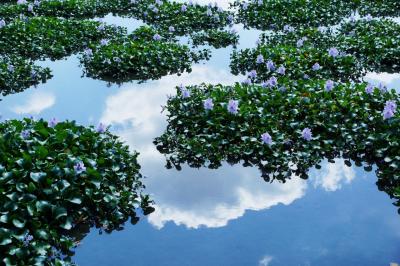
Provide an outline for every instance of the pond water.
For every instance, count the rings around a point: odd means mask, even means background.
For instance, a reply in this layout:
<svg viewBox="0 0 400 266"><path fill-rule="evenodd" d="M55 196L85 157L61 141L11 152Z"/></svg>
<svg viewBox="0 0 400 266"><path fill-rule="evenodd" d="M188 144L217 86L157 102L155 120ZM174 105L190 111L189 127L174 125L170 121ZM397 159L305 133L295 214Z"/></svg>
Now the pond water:
<svg viewBox="0 0 400 266"><path fill-rule="evenodd" d="M231 84L236 81L242 81L244 77L231 75L229 69L229 57L232 48L213 50L211 61L193 66L193 73L166 77L156 81L150 81L143 84L129 83L108 86L106 82L81 77L82 73L77 57L71 56L67 60L41 63L52 68L54 78L36 88L5 97L0 103L2 119L29 117L50 119L55 117L59 120L75 120L84 126L103 122L111 126L111 131L121 137L132 149L140 152L139 160L147 189L156 203L156 211L135 225L127 224L123 231L99 235L98 230L93 229L77 248L74 261L79 265L388 265L392 262L400 263L400 221L398 212L388 195L378 190L375 184L376 176L357 167L348 168L340 159L334 164L325 162L321 170L312 169L309 181L295 178L284 184L264 182L257 169L225 165L217 170L183 168L182 172L164 168L165 159L156 149L152 142L155 137L161 135L166 126L166 116L161 111L167 100L167 96L175 93L174 87L180 84L218 83ZM374 82L382 82L391 88L400 88L400 74L369 73L367 78ZM254 46L260 31L244 31L238 27L241 36L239 48ZM103 21L129 27L131 31L140 25L139 21L107 16Z"/></svg>

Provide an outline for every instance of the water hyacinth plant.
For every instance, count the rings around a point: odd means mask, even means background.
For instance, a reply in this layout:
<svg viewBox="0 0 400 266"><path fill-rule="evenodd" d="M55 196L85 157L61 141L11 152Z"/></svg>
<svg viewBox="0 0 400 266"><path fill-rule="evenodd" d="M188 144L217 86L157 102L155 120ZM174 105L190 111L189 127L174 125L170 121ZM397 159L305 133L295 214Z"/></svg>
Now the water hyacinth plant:
<svg viewBox="0 0 400 266"><path fill-rule="evenodd" d="M307 179L310 167L320 168L319 164L324 159L331 161L338 157L343 157L348 166L353 160L357 166L364 166L365 170L371 171L373 165L377 165L378 187L397 199L397 204L400 208L400 198L393 193L400 185L399 177L400 157L398 153L400 146L398 139L400 117L394 106L400 103L398 95L394 90L383 93L375 87L370 94L365 91L368 84L337 83L330 91L325 89L327 81L321 80L299 80L295 82L279 79L278 83L284 86L285 90L267 89L259 85L242 85L238 83L232 86L212 85L204 85L188 87L191 93L190 98L183 98L178 90L178 95L169 99L166 108L168 112L168 125L166 131L154 141L159 151L166 156L168 168L173 167L180 169L182 164L186 163L192 167L201 167L218 168L224 160L232 164L241 162L245 166L258 166L265 181L277 180L282 182L296 175ZM213 103L212 110L205 105L211 98ZM382 117L389 109L393 114L388 118ZM240 99L240 103L232 99Z"/></svg>
<svg viewBox="0 0 400 266"><path fill-rule="evenodd" d="M94 129L76 125L75 122L47 122L43 120L36 121L29 119L22 120L10 120L0 123L0 197L2 203L0 207L0 245L1 261L6 265L65 265L71 262L72 249L79 240L75 231L83 226L100 228L108 232L121 229L126 221L137 222L138 217L136 213L139 208L146 214L152 211L151 200L142 191L144 187L137 160L138 153L130 153L127 146L121 143L118 138L107 131L99 133Z"/></svg>

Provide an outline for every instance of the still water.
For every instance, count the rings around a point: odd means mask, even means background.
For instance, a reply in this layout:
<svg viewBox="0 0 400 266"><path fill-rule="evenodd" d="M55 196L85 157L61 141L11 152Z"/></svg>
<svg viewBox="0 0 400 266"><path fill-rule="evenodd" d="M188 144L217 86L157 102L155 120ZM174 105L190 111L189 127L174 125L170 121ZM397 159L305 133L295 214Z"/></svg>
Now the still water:
<svg viewBox="0 0 400 266"><path fill-rule="evenodd" d="M3 119L31 116L45 119L74 120L83 125L97 124L101 122L111 125L111 131L121 137L131 148L140 152L139 158L148 192L156 202L156 211L135 225L127 224L123 231L99 235L98 230L92 230L76 249L75 262L79 265L293 265L388 265L392 262L400 263L400 217L387 194L379 192L375 184L376 176L357 167L349 168L339 159L335 164L325 163L321 170L311 169L311 178L307 181L295 178L285 184L264 182L257 169L226 165L217 170L184 168L180 171L164 169L165 159L157 151L152 143L153 139L161 134L166 127L165 114L160 112L168 96L175 93L174 87L181 84L219 83L231 84L244 78L229 74L229 57L232 47L214 50L212 59L204 64L194 65L192 73L179 76L169 76L157 81L150 81L143 84L129 83L117 86L86 78L81 78L82 72L76 57L72 56L63 61L40 63L53 69L54 78L47 83L18 94L5 97L0 103L0 112ZM367 78L374 83L382 82L390 88L400 88L400 74L370 73ZM260 31L243 31L238 25L241 38L239 48L254 46ZM103 21L127 27L132 30L141 25L138 21L107 16Z"/></svg>

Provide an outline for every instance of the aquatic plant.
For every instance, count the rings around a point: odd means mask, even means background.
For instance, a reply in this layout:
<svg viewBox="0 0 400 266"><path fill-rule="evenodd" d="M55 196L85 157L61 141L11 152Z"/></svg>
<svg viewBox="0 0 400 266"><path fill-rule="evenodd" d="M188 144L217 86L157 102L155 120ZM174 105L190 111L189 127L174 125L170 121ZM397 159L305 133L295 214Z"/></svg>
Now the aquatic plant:
<svg viewBox="0 0 400 266"><path fill-rule="evenodd" d="M79 240L74 232L82 226L95 227L108 232L122 229L124 223L129 220L134 224L138 221L138 209L142 209L146 215L153 210L149 197L141 192L144 187L137 160L138 152L130 153L127 146L108 131L99 133L92 127L84 127L68 121L64 122L25 119L23 120L10 120L0 123L0 202L0 247L1 261L6 265L64 265L70 262L74 247Z"/></svg>
<svg viewBox="0 0 400 266"><path fill-rule="evenodd" d="M267 181L277 180L282 182L294 176L308 179L308 171L313 166L320 168L320 162L325 159L332 161L338 157L344 157L346 165L351 165L351 160L358 166L364 166L364 170L371 171L373 165L377 165L378 187L397 199L397 204L400 208L400 198L395 192L400 188L400 157L398 153L400 143L398 139L400 131L400 114L396 108L400 103L398 94L393 90L385 92L374 86L371 93L365 89L371 85L364 83L338 83L329 91L325 90L326 80L304 80L290 81L280 78L276 89L271 89L258 85L244 85L237 83L233 86L209 85L189 86L190 97L183 98L179 89L176 96L169 98L166 108L168 119L168 125L164 133L154 141L158 150L166 156L168 168L174 167L180 170L182 164L186 163L191 167L201 167L218 168L224 160L232 164L242 162L244 166L256 166L260 169L262 177ZM212 101L214 108L205 108L205 101ZM392 112L390 116L384 115L388 111Z"/></svg>
<svg viewBox="0 0 400 266"><path fill-rule="evenodd" d="M208 45L218 49L219 48L224 48L230 45L234 46L235 48L239 41L239 36L235 31L231 30L209 30L207 31L195 33L191 35L193 46L206 45Z"/></svg>

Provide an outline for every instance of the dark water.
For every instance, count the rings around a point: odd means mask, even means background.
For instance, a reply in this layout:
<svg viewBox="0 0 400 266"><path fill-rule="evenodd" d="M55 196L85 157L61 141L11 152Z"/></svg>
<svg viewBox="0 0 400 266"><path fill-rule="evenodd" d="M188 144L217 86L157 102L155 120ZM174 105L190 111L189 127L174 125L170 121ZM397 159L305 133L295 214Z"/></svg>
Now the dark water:
<svg viewBox="0 0 400 266"><path fill-rule="evenodd" d="M306 181L295 178L284 184L264 182L257 169L225 166L217 170L183 168L181 172L164 169L165 160L151 143L166 128L165 115L160 112L168 94L173 94L175 86L180 84L219 83L230 84L243 78L230 75L228 66L231 48L214 51L212 60L205 64L194 66L192 73L179 76L172 76L142 84L131 83L120 86L108 86L105 82L82 78L77 58L73 56L64 61L42 63L53 68L54 78L46 84L19 94L6 97L0 103L1 118L21 118L27 116L75 120L84 125L97 124L101 121L112 126L112 131L120 136L134 149L141 153L140 159L147 189L157 204L155 213L143 219L136 225L127 225L123 231L99 235L95 229L84 239L76 250L75 262L80 265L388 265L392 262L400 263L400 217L387 194L378 191L375 184L376 178L373 173L366 173L360 168L347 168L340 159L334 164L324 163L322 170L312 170L310 179ZM400 88L400 74L370 73L367 77L374 82L382 82L391 88ZM252 47L257 39L259 31L241 31L241 47ZM134 28L139 24L135 21L108 17L105 21Z"/></svg>

